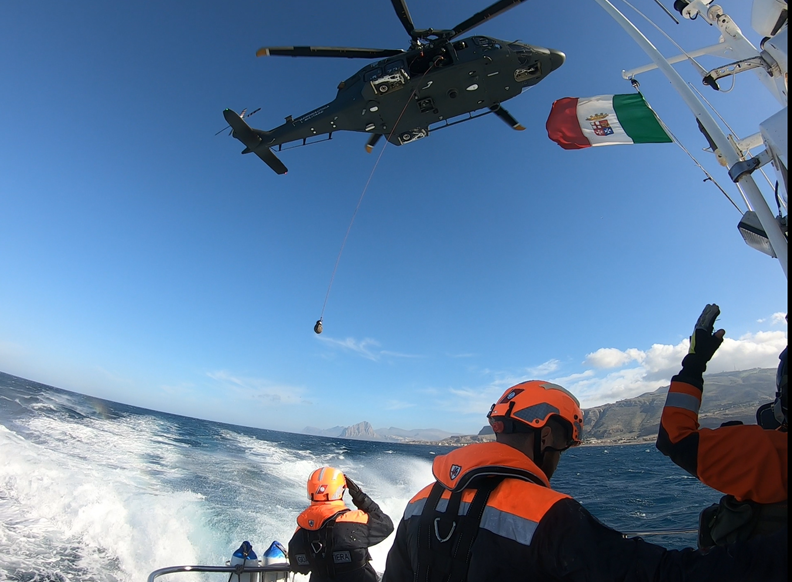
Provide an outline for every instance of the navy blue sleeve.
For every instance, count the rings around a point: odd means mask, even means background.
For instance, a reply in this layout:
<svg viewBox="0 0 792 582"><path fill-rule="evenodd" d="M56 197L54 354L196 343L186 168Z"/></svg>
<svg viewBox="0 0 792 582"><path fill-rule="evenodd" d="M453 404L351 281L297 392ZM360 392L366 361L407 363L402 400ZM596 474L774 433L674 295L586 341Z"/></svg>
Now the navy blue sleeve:
<svg viewBox="0 0 792 582"><path fill-rule="evenodd" d="M726 547L716 547L705 553L695 549L671 550L649 543L638 537L625 539L621 533L602 524L577 502L571 499L565 499L555 504L545 515L537 526L531 547L540 570L552 576L571 582L618 580L626 582L753 582L787 582L787 528L767 538L760 537Z"/></svg>

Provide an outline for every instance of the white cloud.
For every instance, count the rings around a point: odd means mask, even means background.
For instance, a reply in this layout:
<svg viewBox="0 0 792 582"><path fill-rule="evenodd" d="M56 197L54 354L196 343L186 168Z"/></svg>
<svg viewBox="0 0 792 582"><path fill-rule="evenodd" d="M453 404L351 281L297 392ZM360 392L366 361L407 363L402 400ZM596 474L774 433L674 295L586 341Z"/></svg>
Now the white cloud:
<svg viewBox="0 0 792 582"><path fill-rule="evenodd" d="M640 362L643 360L644 352L636 349L630 349L623 351L613 348L601 348L596 351L586 355L584 365L589 365L595 368L611 368L620 367L634 360Z"/></svg>
<svg viewBox="0 0 792 582"><path fill-rule="evenodd" d="M774 325L779 324L786 324L787 322L787 314L785 313L784 313L779 312L775 313L771 316L772 322Z"/></svg>
<svg viewBox="0 0 792 582"><path fill-rule="evenodd" d="M599 350L588 355L584 363L596 368L613 368L619 365L607 366L602 364L622 362L621 367L634 361L640 365L611 372L601 377L591 370L581 374L551 380L564 386L578 396L585 408L627 398L631 398L669 384L670 378L680 370L681 362L689 348L689 340L685 339L676 345L654 344L648 351L633 349L622 351L610 348ZM779 331L768 331L747 334L737 339L726 338L707 367L707 372L711 373L758 368L771 368L777 366L778 355L787 344L786 332Z"/></svg>
<svg viewBox="0 0 792 582"><path fill-rule="evenodd" d="M435 405L450 414L461 416L474 415L482 418L493 402L509 387L530 377L545 379L565 387L577 396L584 408L634 397L668 385L672 376L680 372L681 362L689 348L689 340L685 338L676 345L656 344L644 350L633 348L622 350L604 347L586 355L582 370L561 376L553 376L552 372L562 371L565 367L557 360L552 360L517 373L499 372L488 370L481 371L483 380L478 386L452 387L440 390L435 399ZM708 366L709 373L758 368L773 368L777 366L778 355L787 344L786 331L762 331L743 335L736 339L726 338Z"/></svg>
<svg viewBox="0 0 792 582"><path fill-rule="evenodd" d="M527 374L538 379L542 379L547 375L552 373L559 369L560 363L558 359L553 359L534 367L526 369Z"/></svg>
<svg viewBox="0 0 792 582"><path fill-rule="evenodd" d="M287 385L278 385L263 379L238 377L225 371L218 371L214 372L207 372L207 376L218 383L225 389L234 393L235 398L261 401L270 406L282 404L299 404L302 400L303 388Z"/></svg>
<svg viewBox="0 0 792 582"><path fill-rule="evenodd" d="M414 407L417 405L414 403L404 401L394 400L387 400L384 407L388 410L400 410L408 408Z"/></svg>
<svg viewBox="0 0 792 582"><path fill-rule="evenodd" d="M375 339L367 338L359 341L353 338L348 338L341 340L321 335L318 339L323 342L329 347L335 348L361 356L372 361L378 361L384 357L411 358L419 358L424 356L407 354L388 350L375 349L381 345Z"/></svg>

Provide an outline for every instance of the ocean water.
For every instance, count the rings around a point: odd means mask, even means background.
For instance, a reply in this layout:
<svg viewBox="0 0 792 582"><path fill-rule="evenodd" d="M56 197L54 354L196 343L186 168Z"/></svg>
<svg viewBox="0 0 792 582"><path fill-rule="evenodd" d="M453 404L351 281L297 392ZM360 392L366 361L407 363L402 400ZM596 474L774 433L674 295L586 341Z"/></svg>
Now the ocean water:
<svg viewBox="0 0 792 582"><path fill-rule="evenodd" d="M294 531L296 515L307 506L304 483L313 468L332 464L349 474L397 523L409 498L431 480L431 459L450 450L444 447L403 445L316 437L229 425L151 411L73 393L0 373L0 580L29 581L142 581L156 568L189 564L222 565L245 539L261 554L274 539L286 544ZM719 494L700 484L657 452L653 444L581 447L565 452L553 481L554 488L574 496L603 522L622 531L695 530L699 511L719 499ZM695 545L695 534L650 536L646 539L674 549ZM375 568L382 572L391 538L371 549ZM160 578L164 580L224 580L183 573Z"/></svg>

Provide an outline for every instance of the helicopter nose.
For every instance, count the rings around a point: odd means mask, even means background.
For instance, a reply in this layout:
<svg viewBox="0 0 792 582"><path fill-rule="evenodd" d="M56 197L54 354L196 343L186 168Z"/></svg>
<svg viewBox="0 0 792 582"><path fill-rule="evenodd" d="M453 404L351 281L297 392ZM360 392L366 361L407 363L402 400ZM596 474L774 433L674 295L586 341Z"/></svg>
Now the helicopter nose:
<svg viewBox="0 0 792 582"><path fill-rule="evenodd" d="M564 64L566 58L565 53L551 49L549 49L550 55L550 63L551 71L557 70L559 68Z"/></svg>

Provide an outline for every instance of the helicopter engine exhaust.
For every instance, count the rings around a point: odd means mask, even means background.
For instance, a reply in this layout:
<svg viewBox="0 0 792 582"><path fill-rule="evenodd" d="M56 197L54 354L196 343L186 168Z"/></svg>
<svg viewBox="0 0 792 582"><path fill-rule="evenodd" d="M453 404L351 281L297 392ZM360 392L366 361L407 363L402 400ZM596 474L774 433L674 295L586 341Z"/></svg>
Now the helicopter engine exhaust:
<svg viewBox="0 0 792 582"><path fill-rule="evenodd" d="M266 132L259 130L254 130L244 121L240 115L230 109L225 109L223 112L224 117L229 125L232 129L232 136L242 142L246 147L241 154L254 153L272 169L279 175L286 174L288 170L286 167L269 148L263 142L262 136L267 136Z"/></svg>

